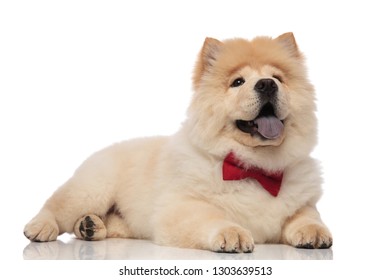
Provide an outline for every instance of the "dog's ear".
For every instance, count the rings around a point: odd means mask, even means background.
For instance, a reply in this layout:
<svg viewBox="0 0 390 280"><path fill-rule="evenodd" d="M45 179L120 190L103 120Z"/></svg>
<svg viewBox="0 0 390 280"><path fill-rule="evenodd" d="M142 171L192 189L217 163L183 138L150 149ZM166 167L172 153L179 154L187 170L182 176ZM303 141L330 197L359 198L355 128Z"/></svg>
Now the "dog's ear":
<svg viewBox="0 0 390 280"><path fill-rule="evenodd" d="M282 45L290 54L291 55L296 57L300 57L301 55L297 45L296 42L295 38L292 32L287 32L289 33L285 33L274 39L274 40Z"/></svg>
<svg viewBox="0 0 390 280"><path fill-rule="evenodd" d="M207 37L205 40L197 61L194 72L193 81L195 89L196 88L202 76L208 67L212 66L216 60L216 57L219 51L223 44L223 43L216 39Z"/></svg>
<svg viewBox="0 0 390 280"><path fill-rule="evenodd" d="M212 65L213 63L216 59L217 54L223 43L216 39L208 37L208 38L205 39L202 50L201 49L201 54L203 62L206 65Z"/></svg>

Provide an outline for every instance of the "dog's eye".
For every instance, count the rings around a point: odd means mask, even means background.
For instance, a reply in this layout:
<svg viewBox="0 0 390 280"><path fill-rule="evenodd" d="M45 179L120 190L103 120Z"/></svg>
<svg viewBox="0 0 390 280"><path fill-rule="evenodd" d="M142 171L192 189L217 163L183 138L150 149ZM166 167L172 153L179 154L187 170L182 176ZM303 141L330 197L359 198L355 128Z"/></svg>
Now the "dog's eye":
<svg viewBox="0 0 390 280"><path fill-rule="evenodd" d="M241 77L236 79L232 82L232 83L230 87L238 87L244 84L245 82L245 80Z"/></svg>
<svg viewBox="0 0 390 280"><path fill-rule="evenodd" d="M278 80L279 82L283 83L283 80L281 76L280 75L276 75L276 74L272 76L273 78Z"/></svg>

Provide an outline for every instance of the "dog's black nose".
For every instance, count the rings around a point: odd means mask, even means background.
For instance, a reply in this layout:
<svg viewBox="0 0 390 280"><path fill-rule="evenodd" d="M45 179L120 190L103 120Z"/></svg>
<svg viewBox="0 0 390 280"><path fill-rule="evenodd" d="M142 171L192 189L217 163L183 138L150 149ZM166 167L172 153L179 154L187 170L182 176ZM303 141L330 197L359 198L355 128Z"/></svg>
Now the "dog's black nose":
<svg viewBox="0 0 390 280"><path fill-rule="evenodd" d="M277 91L278 90L278 86L277 85L273 79L260 79L256 84L254 88L260 95L265 96L269 98L273 97Z"/></svg>

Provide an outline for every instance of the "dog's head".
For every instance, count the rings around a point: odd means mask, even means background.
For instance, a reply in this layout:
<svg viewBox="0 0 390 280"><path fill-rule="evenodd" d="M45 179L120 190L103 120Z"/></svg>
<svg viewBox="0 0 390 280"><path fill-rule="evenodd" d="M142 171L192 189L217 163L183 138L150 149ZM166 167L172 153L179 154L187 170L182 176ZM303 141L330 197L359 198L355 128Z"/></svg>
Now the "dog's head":
<svg viewBox="0 0 390 280"><path fill-rule="evenodd" d="M258 37L251 41L240 39L227 40L222 42L211 38L207 38L201 51L195 69L193 80L195 92L193 100L189 110L189 121L191 129L191 138L197 145L211 153L223 157L228 151L233 151L250 163L270 169L279 169L295 158L308 154L314 146L316 137L316 121L314 113L315 107L313 89L307 79L304 64L304 59L297 46L292 33L286 33L274 39L266 37Z"/></svg>

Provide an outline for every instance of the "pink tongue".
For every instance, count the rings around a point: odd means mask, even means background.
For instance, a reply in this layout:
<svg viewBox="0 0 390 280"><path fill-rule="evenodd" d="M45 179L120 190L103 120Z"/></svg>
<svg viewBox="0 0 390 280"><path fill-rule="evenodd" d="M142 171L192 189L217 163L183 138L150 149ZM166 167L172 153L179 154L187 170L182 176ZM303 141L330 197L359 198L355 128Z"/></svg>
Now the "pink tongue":
<svg viewBox="0 0 390 280"><path fill-rule="evenodd" d="M254 121L258 127L258 131L264 138L271 139L275 139L279 138L282 134L284 129L284 125L283 124L279 119L274 116L269 116L265 117L261 117L257 119Z"/></svg>

